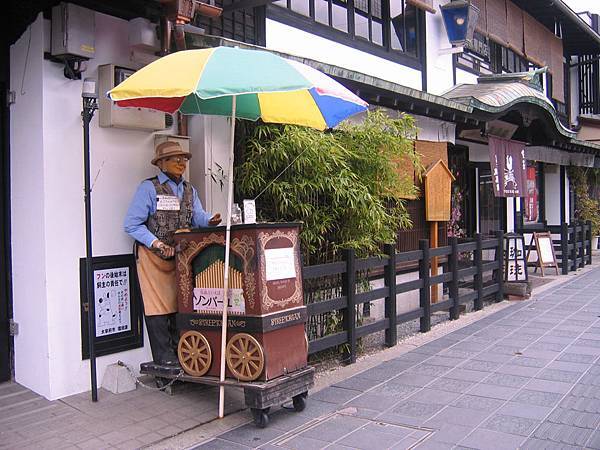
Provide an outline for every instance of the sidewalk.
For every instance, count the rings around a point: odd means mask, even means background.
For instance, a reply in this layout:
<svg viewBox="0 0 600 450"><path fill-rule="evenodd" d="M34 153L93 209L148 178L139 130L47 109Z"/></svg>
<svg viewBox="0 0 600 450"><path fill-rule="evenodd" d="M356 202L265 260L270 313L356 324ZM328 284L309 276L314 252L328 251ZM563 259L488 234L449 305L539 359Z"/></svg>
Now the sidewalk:
<svg viewBox="0 0 600 450"><path fill-rule="evenodd" d="M202 441L202 448L329 448L449 448L456 444L478 448L514 448L524 442L535 444L540 439L540 448L551 448L549 439L568 440L578 446L595 438L600 416L600 388L591 384L600 367L594 364L600 354L600 269L588 267L576 274L562 277L541 287L532 300L518 303L503 302L436 327L431 332L412 337L397 346L362 359L357 363L319 376L303 413L296 413L285 408L272 409L270 426L261 430L253 426L249 412L243 409L243 392L238 389L227 389L227 417L216 421L218 390L198 385L187 386L186 391L173 396L140 387L132 392L116 395L100 389L98 402L94 404L86 393L51 402L14 383L0 384L0 448L189 448Z"/></svg>

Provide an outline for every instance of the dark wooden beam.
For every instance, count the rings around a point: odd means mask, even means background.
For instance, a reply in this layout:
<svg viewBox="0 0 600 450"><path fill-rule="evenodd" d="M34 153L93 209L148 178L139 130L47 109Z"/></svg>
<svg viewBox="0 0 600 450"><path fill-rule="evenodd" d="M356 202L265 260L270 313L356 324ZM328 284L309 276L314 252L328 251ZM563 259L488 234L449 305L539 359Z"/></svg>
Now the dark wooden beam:
<svg viewBox="0 0 600 450"><path fill-rule="evenodd" d="M239 0L227 5L223 6L223 12L228 12L237 10L257 7L264 6L275 1L276 0Z"/></svg>

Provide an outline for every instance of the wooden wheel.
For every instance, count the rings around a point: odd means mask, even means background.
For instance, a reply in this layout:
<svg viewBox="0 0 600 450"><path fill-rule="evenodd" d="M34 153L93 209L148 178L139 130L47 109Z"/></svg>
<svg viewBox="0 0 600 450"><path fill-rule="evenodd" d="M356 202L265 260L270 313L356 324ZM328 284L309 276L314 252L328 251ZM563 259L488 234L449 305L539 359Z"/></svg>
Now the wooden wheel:
<svg viewBox="0 0 600 450"><path fill-rule="evenodd" d="M247 381L252 381L258 378L262 373L264 366L264 355L262 347L258 341L251 335L244 333L238 333L231 338L228 343L226 349L226 360L228 368L238 380Z"/></svg>
<svg viewBox="0 0 600 450"><path fill-rule="evenodd" d="M178 356L180 364L186 373L193 376L202 376L209 370L212 359L212 355L209 343L205 337L200 333L196 331L188 331L180 337L178 345Z"/></svg>

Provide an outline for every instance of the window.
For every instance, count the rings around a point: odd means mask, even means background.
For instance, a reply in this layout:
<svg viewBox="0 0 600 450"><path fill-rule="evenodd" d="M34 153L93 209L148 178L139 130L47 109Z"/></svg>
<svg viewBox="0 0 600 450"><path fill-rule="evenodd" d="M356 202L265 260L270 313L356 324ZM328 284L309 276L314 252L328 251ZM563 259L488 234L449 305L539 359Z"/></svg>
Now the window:
<svg viewBox="0 0 600 450"><path fill-rule="evenodd" d="M279 0L272 3L278 8L269 8L269 17L275 15L278 20L288 22L285 17L280 14L282 8L290 10L314 23L313 29L308 31L323 31L323 26L345 34L354 42L348 44L361 49L365 47L356 46L357 43L363 43L391 54L404 54L416 58L419 54L419 26L423 13L413 5L408 4L403 0ZM344 44L344 40L337 36L335 40ZM292 22L293 26L298 26L297 22Z"/></svg>

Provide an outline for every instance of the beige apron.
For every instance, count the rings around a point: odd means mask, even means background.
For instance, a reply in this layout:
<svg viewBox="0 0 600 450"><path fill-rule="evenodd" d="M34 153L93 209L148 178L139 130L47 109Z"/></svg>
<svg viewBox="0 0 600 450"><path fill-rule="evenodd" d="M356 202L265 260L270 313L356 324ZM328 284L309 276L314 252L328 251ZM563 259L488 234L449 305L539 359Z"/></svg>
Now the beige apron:
<svg viewBox="0 0 600 450"><path fill-rule="evenodd" d="M175 269L176 265L175 258L169 260L165 260L161 258L142 245L138 245L137 271L144 305L144 313L148 316L169 314L177 312L176 283L176 276Z"/></svg>

